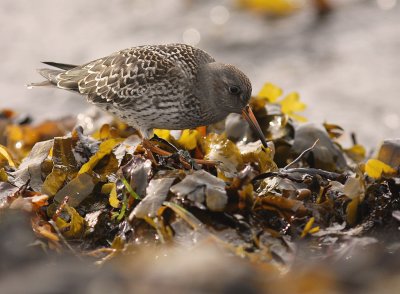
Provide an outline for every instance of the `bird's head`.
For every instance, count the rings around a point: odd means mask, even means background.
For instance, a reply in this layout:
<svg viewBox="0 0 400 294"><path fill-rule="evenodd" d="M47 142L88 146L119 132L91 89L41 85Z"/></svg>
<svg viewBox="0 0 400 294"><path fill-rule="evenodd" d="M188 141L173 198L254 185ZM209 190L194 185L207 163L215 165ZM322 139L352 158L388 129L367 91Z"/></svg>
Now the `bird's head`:
<svg viewBox="0 0 400 294"><path fill-rule="evenodd" d="M248 77L241 71L237 68L231 65L215 62L201 66L200 71L199 71L196 88L200 90L196 96L203 100L203 104L207 109L206 111L213 114L213 120L218 121L223 119L230 113L240 113L246 119L257 134L265 147L267 146L265 138L257 121L248 104L251 97L252 89L251 83Z"/></svg>
<svg viewBox="0 0 400 294"><path fill-rule="evenodd" d="M205 93L206 97L201 97L216 108L224 117L230 113L241 113L243 108L247 105L250 99L252 90L251 83L247 76L242 71L231 65L215 62L204 65L200 70L198 82L202 92Z"/></svg>

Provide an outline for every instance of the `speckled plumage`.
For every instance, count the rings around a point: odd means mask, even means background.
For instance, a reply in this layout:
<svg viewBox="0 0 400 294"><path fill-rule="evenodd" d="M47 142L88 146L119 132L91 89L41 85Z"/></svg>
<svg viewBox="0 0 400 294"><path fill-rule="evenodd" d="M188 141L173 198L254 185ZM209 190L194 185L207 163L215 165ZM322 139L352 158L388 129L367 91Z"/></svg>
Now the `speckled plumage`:
<svg viewBox="0 0 400 294"><path fill-rule="evenodd" d="M87 96L88 101L113 114L139 130L145 138L151 136L153 128L174 129L192 128L217 122L225 117L231 112L239 113L248 102L251 94L251 84L247 77L235 67L216 62L210 55L201 50L185 44L171 44L169 45L153 45L134 47L116 52L106 57L95 60L80 66L69 65L49 62L45 63L62 69L63 70L42 69L38 72L50 82L46 85L52 85L62 89L72 90ZM232 86L238 87L241 93L231 94Z"/></svg>

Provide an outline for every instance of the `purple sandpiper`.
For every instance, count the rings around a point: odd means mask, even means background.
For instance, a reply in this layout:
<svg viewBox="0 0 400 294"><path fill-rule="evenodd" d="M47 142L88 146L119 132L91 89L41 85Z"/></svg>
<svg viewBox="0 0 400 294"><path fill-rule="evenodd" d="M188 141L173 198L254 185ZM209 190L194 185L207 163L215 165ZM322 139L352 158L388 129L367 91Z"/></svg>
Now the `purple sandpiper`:
<svg viewBox="0 0 400 294"><path fill-rule="evenodd" d="M222 120L230 113L242 113L258 135L265 147L267 146L265 138L248 104L251 96L252 87L250 81L246 75L234 66L217 62L207 53L200 49L184 44L170 44L168 45L149 45L134 47L116 52L108 56L78 66L74 65L51 62L43 62L59 69L38 69L39 73L47 80L43 82L31 84L34 86L51 86L67 90L74 91L86 96L89 102L114 115L123 121L139 130L145 140L152 136L154 128L169 129L185 129L209 125Z"/></svg>

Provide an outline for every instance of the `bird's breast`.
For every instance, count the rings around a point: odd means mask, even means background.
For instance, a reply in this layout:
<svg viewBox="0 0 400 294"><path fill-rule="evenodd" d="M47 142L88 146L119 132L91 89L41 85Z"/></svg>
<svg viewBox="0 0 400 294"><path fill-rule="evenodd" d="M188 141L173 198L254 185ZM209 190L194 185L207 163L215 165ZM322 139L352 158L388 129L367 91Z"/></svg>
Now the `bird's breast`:
<svg viewBox="0 0 400 294"><path fill-rule="evenodd" d="M207 124L206 114L202 113L200 104L196 97L189 95L168 95L164 94L160 91L147 96L129 100L129 99L124 100L124 103L115 103L108 105L106 110L133 127L140 129L158 128L163 129L180 129L193 128Z"/></svg>

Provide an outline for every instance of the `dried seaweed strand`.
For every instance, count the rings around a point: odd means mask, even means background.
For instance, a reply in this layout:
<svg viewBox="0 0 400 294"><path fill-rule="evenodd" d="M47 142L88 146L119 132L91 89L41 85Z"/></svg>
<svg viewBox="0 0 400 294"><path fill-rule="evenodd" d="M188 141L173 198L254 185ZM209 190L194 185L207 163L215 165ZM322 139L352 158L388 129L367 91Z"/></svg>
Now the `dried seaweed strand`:
<svg viewBox="0 0 400 294"><path fill-rule="evenodd" d="M131 186L125 178L124 176L121 176L121 180L127 190L132 197L137 200L141 200L140 196L133 190Z"/></svg>
<svg viewBox="0 0 400 294"><path fill-rule="evenodd" d="M252 179L252 183L261 180L272 177L277 177L286 178L290 180L295 182L302 183L303 179L294 178L290 176L291 173L295 173L306 174L313 176L318 175L326 179L336 181L343 183L347 180L347 176L345 175L333 172L330 172L319 169L313 168L292 168L285 170L282 169L277 172L269 172L261 174L257 176Z"/></svg>
<svg viewBox="0 0 400 294"><path fill-rule="evenodd" d="M306 149L294 160L283 168L282 171L284 171L298 162L310 151L315 147L319 140L318 138L313 144L312 146Z"/></svg>
<svg viewBox="0 0 400 294"><path fill-rule="evenodd" d="M312 175L318 175L329 180L340 181L338 182L344 183L346 180L347 176L339 173L326 171L324 170L313 168L292 168L285 170L284 173L280 173L282 174L295 173L302 173Z"/></svg>
<svg viewBox="0 0 400 294"><path fill-rule="evenodd" d="M72 247L67 241L58 228L56 224L53 220L49 220L48 222L50 223L55 231L59 237L60 239L64 244L78 259L82 260L82 258L80 256Z"/></svg>
<svg viewBox="0 0 400 294"><path fill-rule="evenodd" d="M164 201L163 205L168 207L174 211L177 214L190 225L193 229L198 230L204 230L204 226L195 216L185 209L179 205L175 203L167 201Z"/></svg>

